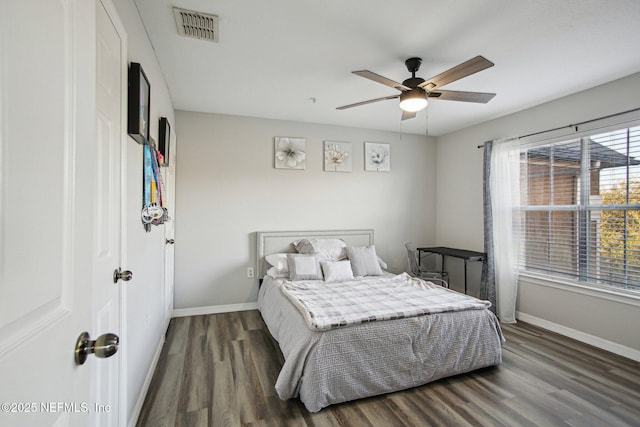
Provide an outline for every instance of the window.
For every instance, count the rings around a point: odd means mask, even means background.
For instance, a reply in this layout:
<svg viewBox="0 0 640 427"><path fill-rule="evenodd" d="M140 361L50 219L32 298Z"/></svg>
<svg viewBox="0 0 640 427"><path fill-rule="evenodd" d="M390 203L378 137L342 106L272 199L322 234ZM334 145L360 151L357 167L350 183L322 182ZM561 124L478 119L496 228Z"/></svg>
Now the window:
<svg viewBox="0 0 640 427"><path fill-rule="evenodd" d="M522 240L520 262L520 271L551 277L578 281L583 284L640 292L640 126L573 139L521 148L521 197L520 218Z"/></svg>

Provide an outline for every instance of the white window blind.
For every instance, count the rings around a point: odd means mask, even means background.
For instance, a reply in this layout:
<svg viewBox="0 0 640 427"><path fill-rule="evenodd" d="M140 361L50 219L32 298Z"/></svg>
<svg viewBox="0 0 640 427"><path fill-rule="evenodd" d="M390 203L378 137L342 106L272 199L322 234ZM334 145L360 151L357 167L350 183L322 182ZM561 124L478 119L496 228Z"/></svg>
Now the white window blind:
<svg viewBox="0 0 640 427"><path fill-rule="evenodd" d="M521 148L521 231L522 241L519 271L577 281L584 284L617 288L640 292L640 127L632 127L604 133L528 147Z"/></svg>

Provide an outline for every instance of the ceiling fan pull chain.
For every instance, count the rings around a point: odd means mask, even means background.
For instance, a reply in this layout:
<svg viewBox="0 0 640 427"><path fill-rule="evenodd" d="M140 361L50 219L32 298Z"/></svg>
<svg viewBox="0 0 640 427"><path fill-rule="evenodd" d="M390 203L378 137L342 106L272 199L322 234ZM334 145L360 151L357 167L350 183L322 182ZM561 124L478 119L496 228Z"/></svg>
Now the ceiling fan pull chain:
<svg viewBox="0 0 640 427"><path fill-rule="evenodd" d="M425 135L428 136L429 136L429 122L428 124L429 117L428 112L428 108L426 108L425 111Z"/></svg>

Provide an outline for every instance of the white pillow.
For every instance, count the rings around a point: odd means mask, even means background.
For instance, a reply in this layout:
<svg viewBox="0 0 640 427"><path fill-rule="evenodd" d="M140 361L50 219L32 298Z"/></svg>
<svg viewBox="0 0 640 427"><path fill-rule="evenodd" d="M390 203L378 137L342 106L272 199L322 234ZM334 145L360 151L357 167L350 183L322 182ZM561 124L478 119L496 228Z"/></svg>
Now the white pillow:
<svg viewBox="0 0 640 427"><path fill-rule="evenodd" d="M298 253L305 254L315 253L320 254L322 259L331 260L341 260L346 259L346 254L345 250L346 244L343 240L336 238L326 238L324 239L302 239L292 242L292 245Z"/></svg>
<svg viewBox="0 0 640 427"><path fill-rule="evenodd" d="M322 280L323 276L318 255L314 254L287 254L287 258L289 266L289 280Z"/></svg>
<svg viewBox="0 0 640 427"><path fill-rule="evenodd" d="M347 247L346 250L347 255L351 264L352 269L355 276L379 276L384 274L381 268L375 250L374 245L366 247Z"/></svg>
<svg viewBox="0 0 640 427"><path fill-rule="evenodd" d="M287 254L285 253L276 253L265 256L265 260L272 266L276 268L277 270L281 270L288 271L288 267Z"/></svg>
<svg viewBox="0 0 640 427"><path fill-rule="evenodd" d="M352 268L349 260L339 261L331 261L322 260L320 263L322 267L325 282L326 281L342 281L354 279Z"/></svg>
<svg viewBox="0 0 640 427"><path fill-rule="evenodd" d="M288 278L289 274L288 270L280 270L275 267L272 267L267 270L266 275L267 275L273 278Z"/></svg>
<svg viewBox="0 0 640 427"><path fill-rule="evenodd" d="M346 254L345 250L346 244L343 240L335 238L333 239L311 239L310 242L313 247L315 252L321 255L321 257L327 260L342 260L346 259Z"/></svg>

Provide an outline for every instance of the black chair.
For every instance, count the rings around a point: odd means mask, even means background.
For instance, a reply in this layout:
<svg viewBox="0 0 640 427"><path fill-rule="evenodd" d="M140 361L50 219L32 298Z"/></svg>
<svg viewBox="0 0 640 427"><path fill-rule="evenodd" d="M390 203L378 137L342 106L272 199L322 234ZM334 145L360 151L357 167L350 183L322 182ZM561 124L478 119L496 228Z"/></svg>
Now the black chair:
<svg viewBox="0 0 640 427"><path fill-rule="evenodd" d="M419 261L419 256L416 245L412 242L409 242L405 244L407 252L409 271L411 275L428 281L438 282L447 288L449 287L448 280L448 273L445 271L435 271L424 268Z"/></svg>

